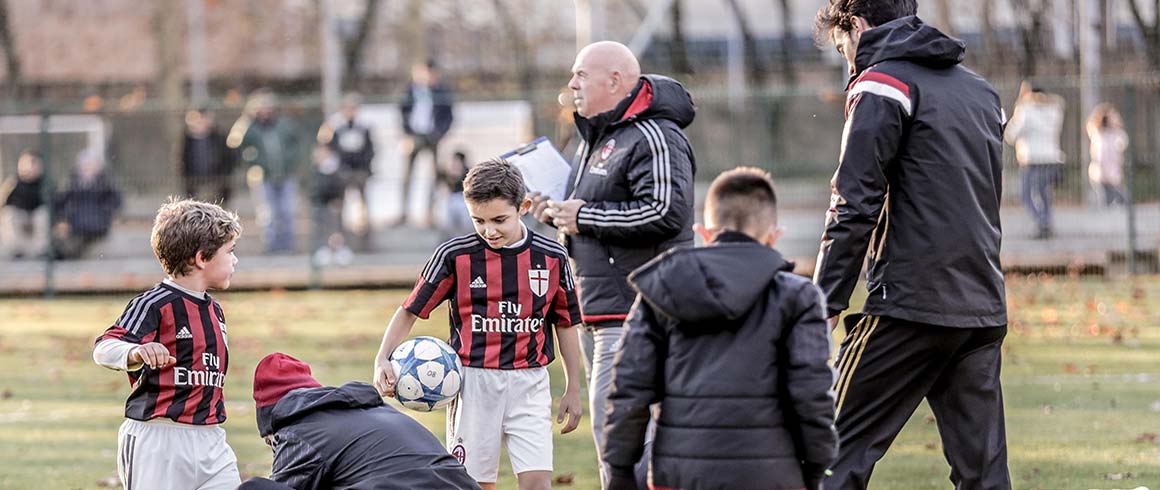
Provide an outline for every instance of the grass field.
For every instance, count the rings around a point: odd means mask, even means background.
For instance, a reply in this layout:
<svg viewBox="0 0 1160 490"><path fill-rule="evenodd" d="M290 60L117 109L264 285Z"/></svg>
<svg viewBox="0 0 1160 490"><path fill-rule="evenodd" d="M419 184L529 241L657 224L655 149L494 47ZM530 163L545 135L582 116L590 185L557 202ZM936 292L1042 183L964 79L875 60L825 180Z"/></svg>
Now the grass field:
<svg viewBox="0 0 1160 490"><path fill-rule="evenodd" d="M1147 487L1160 490L1160 361L1160 277L1131 280L1078 279L1021 276L1008 278L1011 326L1005 349L1004 370L1010 465L1016 489L1101 489ZM50 301L34 299L0 299L0 418L0 489L84 489L116 486L115 465L116 433L128 388L125 376L96 366L91 359L91 341L118 316L131 295L62 298ZM226 389L229 417L226 427L243 475L268 475L272 455L257 436L251 392L253 367L267 352L282 351L312 363L317 377L325 384L367 379L383 327L404 296L402 291L275 292L218 294L230 323L231 363ZM875 489L951 488L932 415L925 405L913 417L873 476ZM592 445L586 419L578 432L556 438L557 485L583 489L598 488ZM446 337L445 312L419 324L413 334ZM410 411L442 439L443 413L422 414ZM515 488L506 462L501 469L499 488ZM553 389L562 390L560 364L553 364Z"/></svg>

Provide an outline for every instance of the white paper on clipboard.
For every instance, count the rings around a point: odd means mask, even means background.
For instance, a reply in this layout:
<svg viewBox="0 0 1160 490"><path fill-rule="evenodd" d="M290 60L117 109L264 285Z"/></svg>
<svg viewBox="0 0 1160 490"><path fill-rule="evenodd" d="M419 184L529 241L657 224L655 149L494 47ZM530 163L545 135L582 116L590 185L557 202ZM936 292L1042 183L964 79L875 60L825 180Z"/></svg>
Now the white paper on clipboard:
<svg viewBox="0 0 1160 490"><path fill-rule="evenodd" d="M541 136L532 142L501 156L519 169L525 179L525 184L529 191L538 192L547 196L552 200L561 201L565 199L567 180L571 170L571 166L563 156L551 143L546 136Z"/></svg>

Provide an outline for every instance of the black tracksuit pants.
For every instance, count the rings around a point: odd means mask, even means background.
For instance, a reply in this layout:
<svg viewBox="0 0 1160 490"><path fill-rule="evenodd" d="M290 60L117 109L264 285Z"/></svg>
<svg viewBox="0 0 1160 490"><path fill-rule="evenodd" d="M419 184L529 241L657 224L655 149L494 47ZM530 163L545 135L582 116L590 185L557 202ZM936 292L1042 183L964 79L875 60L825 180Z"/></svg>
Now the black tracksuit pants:
<svg viewBox="0 0 1160 490"><path fill-rule="evenodd" d="M837 364L839 375L835 388L837 399L836 425L840 438L839 457L824 485L827 490L861 490L867 488L874 465L884 454L923 398L927 399L936 419L946 458L951 467L950 479L958 490L1010 490L1002 393L1000 382L1001 348L1007 326L984 328L942 327L885 317L858 314L845 318L847 336L842 342Z"/></svg>

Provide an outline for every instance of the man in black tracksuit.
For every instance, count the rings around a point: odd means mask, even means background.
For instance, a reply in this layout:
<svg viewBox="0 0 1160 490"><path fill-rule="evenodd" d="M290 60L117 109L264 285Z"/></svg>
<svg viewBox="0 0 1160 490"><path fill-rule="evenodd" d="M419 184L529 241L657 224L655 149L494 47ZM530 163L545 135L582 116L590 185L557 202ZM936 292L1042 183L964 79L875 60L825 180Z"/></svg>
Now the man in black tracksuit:
<svg viewBox="0 0 1160 490"><path fill-rule="evenodd" d="M818 14L818 34L832 40L851 66L840 163L832 182L832 197L814 279L826 295L831 323L847 306L865 260L868 264L868 296L862 313L845 317L846 336L838 358L837 427L841 437L840 454L826 489L866 489L872 469L924 397L933 409L956 489L1010 489L1000 374L1000 355L1007 322L1004 283L999 260L1002 132L1005 122L998 95L984 79L961 65L965 43L947 36L915 17L915 0L834 0Z"/></svg>
<svg viewBox="0 0 1160 490"><path fill-rule="evenodd" d="M480 489L464 467L448 452L433 434L412 418L385 404L375 388L367 383L353 382L337 387L322 386L311 374L310 367L305 363L282 353L269 354L259 363L255 371L254 388L259 432L275 450L271 480L256 478L242 484L238 490L315 489L343 488L373 490L434 488L443 489Z"/></svg>
<svg viewBox="0 0 1160 490"><path fill-rule="evenodd" d="M627 282L628 273L667 250L684 245L692 245L694 153L682 130L694 121L695 109L691 95L675 80L659 75L640 75L639 65L629 49L619 43L604 41L586 47L578 54L569 85L575 98L577 128L582 138L567 185L567 201L549 202L533 194L536 218L554 225L563 234L578 282L581 312L586 328L582 338L589 378L588 385L592 425L598 455L601 449L601 434L612 363L621 335L621 328L636 295Z"/></svg>
<svg viewBox="0 0 1160 490"><path fill-rule="evenodd" d="M673 249L634 272L629 279L639 295L628 320L623 344L616 359L602 456L611 473L610 490L634 490L641 487L634 479L634 464L641 455L652 405L659 403L659 416L649 464L649 488L683 490L814 490L837 453L837 436L833 424L833 369L827 364L831 343L820 290L805 278L793 274L792 265L771 248L779 235L772 182L764 171L742 168L721 174L710 188L705 204L706 247Z"/></svg>

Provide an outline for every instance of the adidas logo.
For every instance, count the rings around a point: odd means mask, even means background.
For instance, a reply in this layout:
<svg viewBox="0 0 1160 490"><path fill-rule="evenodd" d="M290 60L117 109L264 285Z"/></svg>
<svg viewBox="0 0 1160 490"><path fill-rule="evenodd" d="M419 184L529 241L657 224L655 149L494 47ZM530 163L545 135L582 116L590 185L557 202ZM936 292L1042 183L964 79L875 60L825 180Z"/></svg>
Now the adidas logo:
<svg viewBox="0 0 1160 490"><path fill-rule="evenodd" d="M181 330L176 334L176 339L192 339L193 337L188 327L184 325Z"/></svg>
<svg viewBox="0 0 1160 490"><path fill-rule="evenodd" d="M481 276L477 276L470 284L470 288L486 288L487 284L486 283Z"/></svg>

